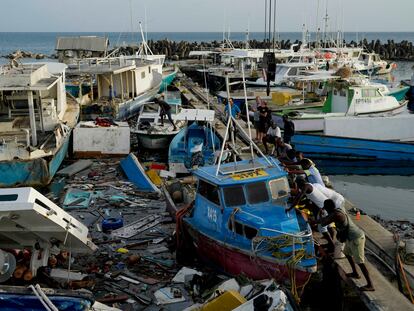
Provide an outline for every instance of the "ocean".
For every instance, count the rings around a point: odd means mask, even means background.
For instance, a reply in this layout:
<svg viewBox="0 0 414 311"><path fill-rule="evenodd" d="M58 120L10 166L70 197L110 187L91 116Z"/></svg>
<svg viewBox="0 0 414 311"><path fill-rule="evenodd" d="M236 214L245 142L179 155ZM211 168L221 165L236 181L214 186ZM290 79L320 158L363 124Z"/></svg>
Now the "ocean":
<svg viewBox="0 0 414 311"><path fill-rule="evenodd" d="M0 57L11 53L17 50L21 50L50 55L54 53L56 38L62 36L76 36L83 35L104 36L109 38L111 47L118 46L129 43L136 43L140 41L140 33L122 33L112 32L108 33L98 32L44 32L40 33L36 32L0 32ZM207 42L215 41L221 41L223 37L222 32L148 32L148 40L159 40L166 39L174 41ZM362 33L345 32L344 37L347 42L359 40L366 38L368 42L379 39L383 43L389 40L394 40L394 42L409 41L414 43L414 32L372 32ZM302 32L281 32L276 35L281 40L291 40L289 41L301 40L302 36ZM230 39L234 41L244 41L247 35L243 32L235 32L230 34ZM264 32L253 32L249 34L249 39L264 40ZM315 38L315 33L310 33L311 40Z"/></svg>

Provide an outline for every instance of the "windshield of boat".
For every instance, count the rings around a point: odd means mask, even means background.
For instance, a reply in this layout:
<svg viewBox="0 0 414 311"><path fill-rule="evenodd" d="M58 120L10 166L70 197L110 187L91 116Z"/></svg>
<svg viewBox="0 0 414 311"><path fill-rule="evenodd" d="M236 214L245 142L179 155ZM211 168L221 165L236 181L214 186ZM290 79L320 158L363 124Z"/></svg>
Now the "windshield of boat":
<svg viewBox="0 0 414 311"><path fill-rule="evenodd" d="M362 89L362 97L364 98L373 97L377 97L381 95L379 94L377 89L375 88L370 88L368 89Z"/></svg>
<svg viewBox="0 0 414 311"><path fill-rule="evenodd" d="M219 206L220 206L220 202L219 195L218 187L206 182L202 180L199 180L198 189L198 193L206 199L215 204Z"/></svg>
<svg viewBox="0 0 414 311"><path fill-rule="evenodd" d="M249 204L255 204L267 202L269 201L269 196L267 188L265 182L257 182L255 183L247 184L246 187L247 201L248 199Z"/></svg>
<svg viewBox="0 0 414 311"><path fill-rule="evenodd" d="M286 178L278 178L280 179L275 179L270 181L269 183L271 195L273 200L275 200L283 198L288 196L289 194L290 189L289 188L289 184Z"/></svg>
<svg viewBox="0 0 414 311"><path fill-rule="evenodd" d="M243 188L242 186L233 186L229 187L223 188L223 190L225 205L229 207L245 205L246 201L244 193Z"/></svg>

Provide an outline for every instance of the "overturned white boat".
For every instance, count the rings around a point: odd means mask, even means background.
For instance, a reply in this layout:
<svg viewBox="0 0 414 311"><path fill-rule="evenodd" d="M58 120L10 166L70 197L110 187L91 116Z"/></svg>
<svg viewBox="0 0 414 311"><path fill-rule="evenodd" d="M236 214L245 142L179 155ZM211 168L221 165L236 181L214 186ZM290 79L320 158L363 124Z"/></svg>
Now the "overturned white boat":
<svg viewBox="0 0 414 311"><path fill-rule="evenodd" d="M7 281L7 275L13 273L12 268L14 259L12 254L4 250L7 249L31 249L30 269L33 276L36 276L38 268L43 267L48 265L48 260L50 255L62 250L66 250L72 253L93 253L98 247L88 238L88 228L44 196L34 189L25 187L27 188L9 188L0 190L0 254L7 259L8 268L0 270L0 281Z"/></svg>

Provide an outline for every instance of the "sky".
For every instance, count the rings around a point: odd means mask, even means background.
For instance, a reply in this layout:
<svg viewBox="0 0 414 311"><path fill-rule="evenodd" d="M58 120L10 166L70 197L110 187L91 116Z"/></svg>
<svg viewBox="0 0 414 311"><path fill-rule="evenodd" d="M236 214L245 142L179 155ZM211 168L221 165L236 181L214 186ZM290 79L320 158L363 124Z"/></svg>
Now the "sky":
<svg viewBox="0 0 414 311"><path fill-rule="evenodd" d="M126 32L138 30L138 21L144 21L147 15L147 28L149 32L222 32L224 28L232 32L245 31L248 27L251 32L264 32L264 6L265 0L1 0L0 32ZM317 15L319 18L319 27L323 27L322 19L328 2L329 28L334 31L339 29L352 32L389 32L414 31L414 22L411 15L414 10L414 0L271 0L276 4L277 9L276 24L279 32L301 31L304 23L310 31L316 30Z"/></svg>

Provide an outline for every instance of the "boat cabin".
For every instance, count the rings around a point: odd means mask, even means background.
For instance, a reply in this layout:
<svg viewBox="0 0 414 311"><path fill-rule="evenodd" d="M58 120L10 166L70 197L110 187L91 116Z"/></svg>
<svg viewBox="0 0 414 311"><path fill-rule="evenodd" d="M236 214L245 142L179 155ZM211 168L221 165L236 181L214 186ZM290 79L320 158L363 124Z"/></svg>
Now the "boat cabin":
<svg viewBox="0 0 414 311"><path fill-rule="evenodd" d="M132 57L99 58L91 59L79 60L76 64L70 65L68 73L73 77L77 77L79 81L79 95L82 108L86 108L92 105L98 105L104 114L111 114L116 117L122 114L122 118L127 112L119 110L128 110L128 105L132 105L133 101L150 90L158 91L162 78L162 73L158 67L150 61L140 59L139 56ZM92 85L90 93L83 97L82 90L82 83ZM133 106L134 109L139 107Z"/></svg>
<svg viewBox="0 0 414 311"><path fill-rule="evenodd" d="M353 85L348 82L350 81L339 80L331 84L327 99L323 108L323 112L328 113L344 113L348 115L353 115L386 112L392 111L400 107L402 103L400 104L395 97L384 94L386 90L385 86L380 84Z"/></svg>
<svg viewBox="0 0 414 311"><path fill-rule="evenodd" d="M11 63L0 68L0 160L8 158L13 152L15 157L25 158L29 156L26 149L30 146L42 148L49 144L58 145L59 137L63 137L67 129L58 125L64 121L67 111L67 105L65 87L65 73L66 65L58 63L38 64L21 64ZM74 126L77 115L72 119L65 120ZM51 136L50 132L56 132Z"/></svg>

